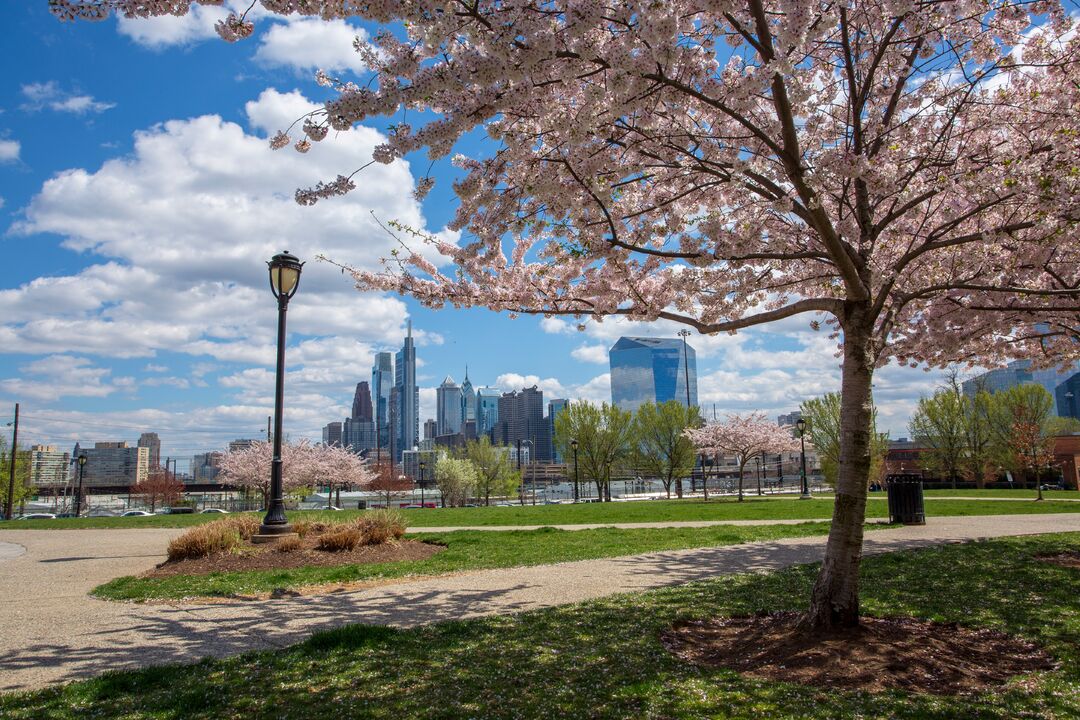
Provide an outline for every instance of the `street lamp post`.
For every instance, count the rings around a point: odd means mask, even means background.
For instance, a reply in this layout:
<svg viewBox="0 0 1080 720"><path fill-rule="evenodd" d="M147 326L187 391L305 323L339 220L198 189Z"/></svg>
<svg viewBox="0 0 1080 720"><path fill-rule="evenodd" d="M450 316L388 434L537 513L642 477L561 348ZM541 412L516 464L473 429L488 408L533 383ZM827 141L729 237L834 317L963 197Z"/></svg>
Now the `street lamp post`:
<svg viewBox="0 0 1080 720"><path fill-rule="evenodd" d="M425 476L426 462L422 460L419 463L420 476L421 498L421 508L425 507Z"/></svg>
<svg viewBox="0 0 1080 720"><path fill-rule="evenodd" d="M579 499L579 489L578 452L579 442L575 439L571 441L571 446L574 458L574 470L573 493L574 502L577 503Z"/></svg>
<svg viewBox="0 0 1080 720"><path fill-rule="evenodd" d="M812 499L809 489L806 466L805 439L806 421L801 418L795 423L799 433L801 448L801 474L802 492L799 499Z"/></svg>
<svg viewBox="0 0 1080 720"><path fill-rule="evenodd" d="M77 460L79 468L79 478L74 510L74 516L79 517L81 513L82 507L83 481L84 473L84 468L87 461L87 456L84 454L80 454Z"/></svg>
<svg viewBox="0 0 1080 720"><path fill-rule="evenodd" d="M690 384L689 375L687 345L686 338L691 334L689 330L683 329L676 333L682 338L684 361L684 371L687 409L691 408Z"/></svg>
<svg viewBox="0 0 1080 720"><path fill-rule="evenodd" d="M282 441L284 374L285 366L286 315L288 303L297 290L303 263L295 256L286 251L273 257L268 264L271 289L278 302L277 352L273 444L273 456L271 468L270 499L266 514L260 527L259 534L269 541L292 532L286 516L283 497L282 462Z"/></svg>

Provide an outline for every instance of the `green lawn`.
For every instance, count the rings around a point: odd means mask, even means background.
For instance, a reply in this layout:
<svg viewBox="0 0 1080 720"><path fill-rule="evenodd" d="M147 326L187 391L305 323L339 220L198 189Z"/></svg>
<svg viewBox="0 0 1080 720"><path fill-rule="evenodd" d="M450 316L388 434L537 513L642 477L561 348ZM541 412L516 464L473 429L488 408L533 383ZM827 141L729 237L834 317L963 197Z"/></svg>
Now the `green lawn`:
<svg viewBox="0 0 1080 720"><path fill-rule="evenodd" d="M1080 549L1080 533L957 545L868 558L863 565L863 607L868 614L918 616L1004 630L1041 642L1061 662L1061 669L971 697L945 697L892 691L878 694L823 690L792 684L745 679L731 671L688 667L674 660L658 643L658 634L675 620L803 608L817 567L802 566L767 574L750 574L509 616L443 623L412 630L354 626L323 634L291 648L181 666L118 673L45 691L0 696L0 715L7 720L55 720L81 718L182 718L311 720L353 718L379 720L492 718L593 718L597 720L731 718L962 720L1080 718L1080 572L1034 561L1033 554Z"/></svg>
<svg viewBox="0 0 1080 720"><path fill-rule="evenodd" d="M712 520L829 519L832 513L832 497L821 497L809 502L792 497L776 498L750 496L743 504L728 498L706 501L696 499L554 505L405 510L411 527L519 525L535 525ZM126 528L151 527L183 527L210 521L221 516L196 514L122 518L89 518L1 522L0 529ZM927 503L928 515L984 515L1063 512L1080 512L1080 503L1048 500L1041 503L1003 502L974 498L970 500L933 500ZM868 502L867 517L872 519L888 517L883 492L870 495L883 501ZM290 512L290 517L321 516L327 511ZM333 512L334 518L345 518L363 511ZM1080 497L1077 493L1058 493L1067 496Z"/></svg>
<svg viewBox="0 0 1080 720"><path fill-rule="evenodd" d="M425 560L335 567L310 567L284 570L236 572L197 576L180 575L158 578L121 577L96 588L93 594L103 598L117 600L138 600L200 596L230 596L272 591L277 588L296 588L308 585L440 574L464 570L525 566L667 550L725 545L828 533L828 523L810 522L795 525L751 526L715 526L704 528L683 528L623 530L612 528L571 531L550 528L501 532L467 531L439 534L428 533L411 536L416 539L446 545L445 550Z"/></svg>

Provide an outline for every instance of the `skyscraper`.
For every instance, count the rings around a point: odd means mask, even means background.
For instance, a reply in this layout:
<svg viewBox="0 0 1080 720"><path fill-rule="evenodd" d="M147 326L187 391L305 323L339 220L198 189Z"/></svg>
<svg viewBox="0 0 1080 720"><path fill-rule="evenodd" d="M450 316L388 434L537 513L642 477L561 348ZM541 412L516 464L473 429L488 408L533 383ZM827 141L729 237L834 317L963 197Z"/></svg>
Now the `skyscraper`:
<svg viewBox="0 0 1080 720"><path fill-rule="evenodd" d="M1018 360L1008 363L1007 367L990 370L962 383L962 389L965 395L972 396L983 390L993 393L1018 385L1031 383L1040 385L1046 389L1054 399L1053 411L1055 415L1066 417L1075 416L1073 412L1075 407L1070 401L1074 400L1075 393L1070 396L1070 388L1079 382L1080 363L1076 363L1063 371L1056 367L1041 369L1032 368L1030 360Z"/></svg>
<svg viewBox="0 0 1080 720"><path fill-rule="evenodd" d="M503 394L500 398L498 406L499 428L496 432L496 443L517 447L518 442L532 446L531 456L542 463L551 459L545 440L548 436L548 431L544 422L543 393L535 385L533 387Z"/></svg>
<svg viewBox="0 0 1080 720"><path fill-rule="evenodd" d="M468 376L468 369L466 365L464 380L461 387L462 393L462 417L463 423L477 420L477 404L476 393Z"/></svg>
<svg viewBox="0 0 1080 720"><path fill-rule="evenodd" d="M395 365L395 386L398 402L396 424L399 432L395 448L395 459L400 459L402 450L414 448L419 440L419 390L416 383L416 362L415 349L411 332L411 318L407 324L407 334L402 349L397 353Z"/></svg>
<svg viewBox="0 0 1080 720"><path fill-rule="evenodd" d="M160 467L161 442L157 432L147 432L141 434L137 443L137 447L143 447L148 448L149 454L149 469L155 469Z"/></svg>
<svg viewBox="0 0 1080 720"><path fill-rule="evenodd" d="M502 392L499 388L491 387L478 387L476 390L477 436L490 435L498 423L498 404Z"/></svg>
<svg viewBox="0 0 1080 720"><path fill-rule="evenodd" d="M568 401L564 399L552 399L548 404L548 423L549 437L551 444L551 450L550 455L553 462L559 463L563 462L562 457L555 446L555 424L558 414L564 410L568 405Z"/></svg>
<svg viewBox="0 0 1080 720"><path fill-rule="evenodd" d="M342 446L342 438L343 424L340 422L332 422L323 427L322 434L322 438L323 444L330 446Z"/></svg>
<svg viewBox="0 0 1080 720"><path fill-rule="evenodd" d="M633 411L646 402L662 403L673 399L692 406L698 406L697 389L696 354L692 346L686 345L684 358L684 342L678 339L635 337L621 337L609 351L612 403L621 409Z"/></svg>
<svg viewBox="0 0 1080 720"><path fill-rule="evenodd" d="M394 383L393 355L389 352L380 352L375 355L375 360L372 372L371 392L375 423L377 427L378 447L388 447L390 438L390 421L391 393Z"/></svg>
<svg viewBox="0 0 1080 720"><path fill-rule="evenodd" d="M437 435L458 434L462 428L463 412L464 408L462 388L455 383L452 377L448 375L436 390L436 428Z"/></svg>
<svg viewBox="0 0 1080 720"><path fill-rule="evenodd" d="M357 384L352 405L351 419L361 421L373 421L373 412L372 395L367 381L362 381Z"/></svg>

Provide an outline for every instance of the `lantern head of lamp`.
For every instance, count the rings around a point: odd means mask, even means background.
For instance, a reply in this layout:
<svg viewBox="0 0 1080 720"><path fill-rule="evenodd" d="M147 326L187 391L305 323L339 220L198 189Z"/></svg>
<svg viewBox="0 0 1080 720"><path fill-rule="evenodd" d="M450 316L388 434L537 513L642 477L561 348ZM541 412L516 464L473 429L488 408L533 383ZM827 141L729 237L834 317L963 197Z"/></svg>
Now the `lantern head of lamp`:
<svg viewBox="0 0 1080 720"><path fill-rule="evenodd" d="M271 289L276 299L288 301L294 295L297 289L302 268L304 264L295 256L286 251L274 256L268 263Z"/></svg>
<svg viewBox="0 0 1080 720"><path fill-rule="evenodd" d="M578 441L575 439L570 442L572 450L576 451L578 448Z"/></svg>
<svg viewBox="0 0 1080 720"><path fill-rule="evenodd" d="M80 455L78 458L78 463L80 467L85 465L87 461L87 456L85 455Z"/></svg>
<svg viewBox="0 0 1080 720"><path fill-rule="evenodd" d="M805 432L807 423L804 419L800 418L796 423L796 427L801 437Z"/></svg>

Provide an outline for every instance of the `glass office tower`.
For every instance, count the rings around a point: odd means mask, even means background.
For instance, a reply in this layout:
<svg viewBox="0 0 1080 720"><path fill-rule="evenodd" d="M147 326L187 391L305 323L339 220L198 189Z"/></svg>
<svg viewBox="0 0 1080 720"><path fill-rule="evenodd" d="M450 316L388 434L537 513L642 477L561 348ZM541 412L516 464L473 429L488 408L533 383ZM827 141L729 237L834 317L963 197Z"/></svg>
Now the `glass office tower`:
<svg viewBox="0 0 1080 720"><path fill-rule="evenodd" d="M698 406L696 354L692 346L686 345L684 359L684 345L681 339L634 337L621 337L609 352L612 403L621 409L633 411L646 402L660 403L673 400L692 406Z"/></svg>

